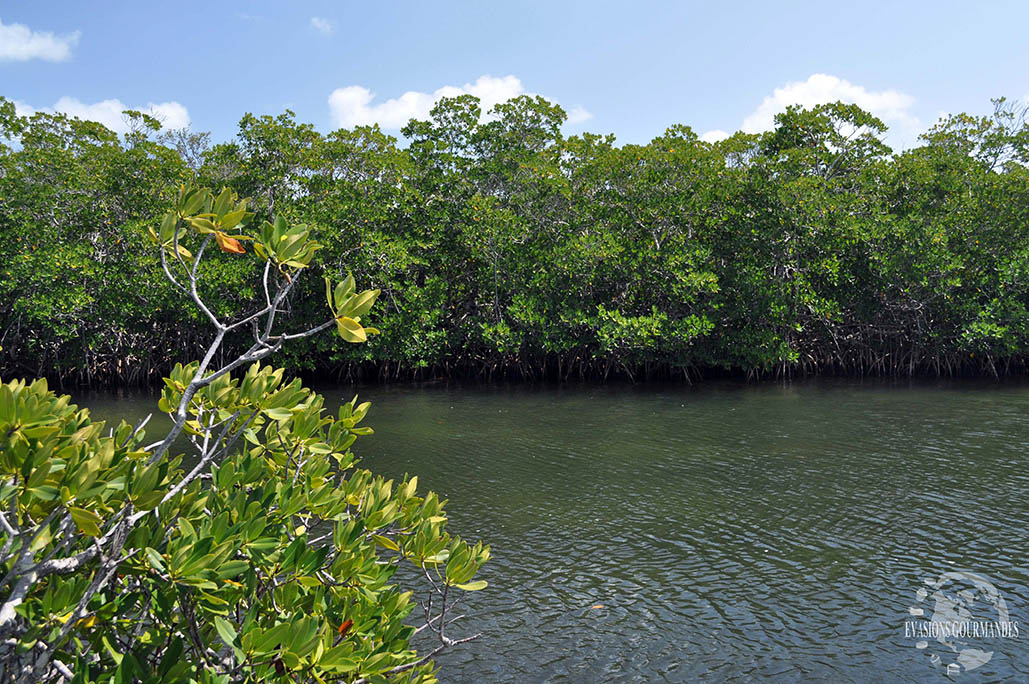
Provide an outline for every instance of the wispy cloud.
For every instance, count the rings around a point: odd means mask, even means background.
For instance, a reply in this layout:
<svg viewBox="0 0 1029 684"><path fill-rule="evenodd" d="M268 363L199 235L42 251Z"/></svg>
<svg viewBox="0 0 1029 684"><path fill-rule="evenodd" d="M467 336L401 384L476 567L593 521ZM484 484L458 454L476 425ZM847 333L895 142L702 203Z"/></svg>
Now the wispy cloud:
<svg viewBox="0 0 1029 684"><path fill-rule="evenodd" d="M64 96L59 99L53 107L36 108L20 101L15 102L17 114L27 116L39 111L50 112L59 112L68 116L98 122L118 133L128 132L128 126L121 112L132 109L140 111L157 118L165 129L175 129L190 126L190 117L186 107L175 101L160 103L149 103L145 106L135 107L127 106L117 99L109 99L94 103L84 103L74 97Z"/></svg>
<svg viewBox="0 0 1029 684"><path fill-rule="evenodd" d="M334 31L334 25L329 20L315 16L310 18L310 26L318 32L324 35L331 35Z"/></svg>
<svg viewBox="0 0 1029 684"><path fill-rule="evenodd" d="M57 35L51 32L41 31L34 31L24 24L5 24L0 20L0 61L26 61L37 59L54 62L66 61L71 58L72 50L77 44L80 37L79 31L63 35Z"/></svg>
<svg viewBox="0 0 1029 684"><path fill-rule="evenodd" d="M376 94L363 86L354 85L336 89L330 95L328 101L333 121L338 126L348 128L361 125L377 124L387 129L399 129L412 119L427 119L434 105L441 99L468 94L479 98L484 120L494 106L520 95L533 95L525 90L520 79L512 75L501 77L482 75L473 83L467 83L461 86L444 86L432 92L408 91L398 97L375 103ZM568 124L577 124L592 118L592 114L579 105L568 111Z"/></svg>
<svg viewBox="0 0 1029 684"><path fill-rule="evenodd" d="M905 141L914 139L921 127L919 119L911 111L916 99L910 95L893 89L874 91L833 75L816 73L804 81L789 82L782 86L774 89L771 95L766 96L753 112L743 119L741 130L747 133L758 133L774 129L776 115L785 111L789 105L798 105L807 108L838 101L854 104L883 120L891 129L891 137ZM723 130L713 130L702 134L701 139L711 141L728 137Z"/></svg>

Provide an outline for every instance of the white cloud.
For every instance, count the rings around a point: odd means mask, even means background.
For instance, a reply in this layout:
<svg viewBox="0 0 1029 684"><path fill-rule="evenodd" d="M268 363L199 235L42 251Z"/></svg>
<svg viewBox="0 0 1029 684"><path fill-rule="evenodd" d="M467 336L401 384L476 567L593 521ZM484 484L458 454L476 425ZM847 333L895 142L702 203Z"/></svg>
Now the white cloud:
<svg viewBox="0 0 1029 684"><path fill-rule="evenodd" d="M190 120L187 108L178 102L150 103L142 107L129 107L117 99L109 99L89 104L72 97L64 96L57 101L54 106L37 109L21 101L15 101L16 112L22 116L29 116L37 111L52 112L59 112L68 116L98 122L118 133L128 132L128 126L122 114L125 110L134 109L153 116L161 121L163 129L175 129L189 126Z"/></svg>
<svg viewBox="0 0 1029 684"><path fill-rule="evenodd" d="M741 130L747 133L760 133L774 129L776 115L785 111L788 105L799 105L806 108L838 101L856 105L878 117L889 127L888 138L903 146L913 143L922 127L918 118L910 112L916 100L908 94L895 90L870 91L864 87L832 75L818 73L812 75L805 81L789 82L773 91L771 95L765 97L756 109L743 120ZM726 137L724 131L712 130L702 135L700 139L710 141Z"/></svg>
<svg viewBox="0 0 1029 684"><path fill-rule="evenodd" d="M0 61L25 61L37 59L54 62L67 61L71 56L71 51L78 41L81 34L77 31L64 35L56 35L52 32L34 31L24 24L4 24L0 20Z"/></svg>
<svg viewBox="0 0 1029 684"><path fill-rule="evenodd" d="M445 97L456 97L467 93L479 98L483 116L496 105L518 96L527 94L520 80L512 75L501 77L482 75L473 83L467 83L462 86L444 86L431 93L415 91L408 91L398 97L374 104L376 94L362 86L354 85L336 89L330 94L328 101L333 121L338 126L347 128L377 123L385 129L400 129L411 119L427 119L436 102ZM568 123L573 124L591 119L593 115L579 105L569 111Z"/></svg>
<svg viewBox="0 0 1029 684"><path fill-rule="evenodd" d="M334 30L334 26L329 20L316 16L310 18L310 26L315 30L324 35L330 35Z"/></svg>
<svg viewBox="0 0 1029 684"><path fill-rule="evenodd" d="M167 130L179 129L188 127L191 122L187 107L175 101L160 103L150 103L142 110L161 121L162 129Z"/></svg>
<svg viewBox="0 0 1029 684"><path fill-rule="evenodd" d="M14 100L15 112L17 116L26 117L30 116L38 110L19 100Z"/></svg>
<svg viewBox="0 0 1029 684"><path fill-rule="evenodd" d="M700 140L710 143L714 143L731 137L729 133L719 129L708 131L700 136Z"/></svg>
<svg viewBox="0 0 1029 684"><path fill-rule="evenodd" d="M582 123L593 118L593 114L580 106L574 106L566 113L568 114L567 123L572 125Z"/></svg>
<svg viewBox="0 0 1029 684"><path fill-rule="evenodd" d="M895 90L872 91L832 75L824 74L814 74L805 81L791 82L774 90L772 95L765 97L756 110L744 119L742 129L746 133L757 133L773 129L775 115L784 111L788 105L799 105L806 108L838 101L856 105L878 117L888 124L899 124L905 127L918 127L918 120L909 112L914 103L914 97Z"/></svg>

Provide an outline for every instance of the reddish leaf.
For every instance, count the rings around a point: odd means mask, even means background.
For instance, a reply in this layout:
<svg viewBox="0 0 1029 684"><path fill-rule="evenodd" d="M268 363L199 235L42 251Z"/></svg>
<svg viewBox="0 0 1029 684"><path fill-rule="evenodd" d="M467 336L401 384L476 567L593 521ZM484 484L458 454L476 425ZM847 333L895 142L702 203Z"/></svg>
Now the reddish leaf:
<svg viewBox="0 0 1029 684"><path fill-rule="evenodd" d="M244 254L245 250L239 240L228 236L220 231L215 233L215 238L222 251L229 253Z"/></svg>
<svg viewBox="0 0 1029 684"><path fill-rule="evenodd" d="M341 637L345 637L346 635L353 625L353 621L349 619L341 624L339 628L338 632Z"/></svg>

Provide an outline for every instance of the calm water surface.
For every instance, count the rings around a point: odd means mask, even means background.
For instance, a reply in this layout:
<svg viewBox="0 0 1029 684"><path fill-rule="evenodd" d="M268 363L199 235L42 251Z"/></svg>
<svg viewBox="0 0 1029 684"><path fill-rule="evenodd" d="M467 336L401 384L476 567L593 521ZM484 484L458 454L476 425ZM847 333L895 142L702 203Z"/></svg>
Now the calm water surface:
<svg viewBox="0 0 1029 684"><path fill-rule="evenodd" d="M491 585L466 601L463 633L482 632L484 638L440 658L442 682L947 682L1029 682L1029 385L907 384L820 382L794 385L529 389L366 388L360 394L375 403L366 422L377 431L354 446L366 466L395 477L409 471L450 500L451 531L492 543L494 558L480 574ZM956 652L931 638L923 649L904 630L911 606L933 615L933 587L921 602L916 590L954 570L973 572L990 579L1021 630L1019 639L972 638L953 647L994 653L987 664L954 677L945 674ZM152 409L149 397L108 395L76 397L100 416L137 416ZM996 610L980 600L969 608L971 620L996 620ZM352 396L353 388L321 388L334 402ZM961 588L955 578L943 590Z"/></svg>

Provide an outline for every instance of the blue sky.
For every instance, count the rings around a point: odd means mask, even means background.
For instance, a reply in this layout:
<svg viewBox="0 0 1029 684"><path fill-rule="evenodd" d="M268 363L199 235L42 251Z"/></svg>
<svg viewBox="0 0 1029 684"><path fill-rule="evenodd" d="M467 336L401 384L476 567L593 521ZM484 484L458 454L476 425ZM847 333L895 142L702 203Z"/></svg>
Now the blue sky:
<svg viewBox="0 0 1029 684"><path fill-rule="evenodd" d="M321 130L376 121L393 134L410 115L423 117L439 93L473 92L490 102L523 92L544 95L571 113L566 132L614 133L620 142L643 143L679 122L712 139L726 131L767 129L784 105L845 99L872 111L892 125L891 143L903 147L945 112L987 113L991 97L1029 98L1029 2L724 2L401 2L17 2L0 0L0 95L17 102L21 110L56 109L120 126L119 108L152 108L169 124L211 131L216 141L231 138L242 113L277 114L288 108Z"/></svg>

